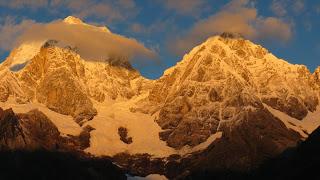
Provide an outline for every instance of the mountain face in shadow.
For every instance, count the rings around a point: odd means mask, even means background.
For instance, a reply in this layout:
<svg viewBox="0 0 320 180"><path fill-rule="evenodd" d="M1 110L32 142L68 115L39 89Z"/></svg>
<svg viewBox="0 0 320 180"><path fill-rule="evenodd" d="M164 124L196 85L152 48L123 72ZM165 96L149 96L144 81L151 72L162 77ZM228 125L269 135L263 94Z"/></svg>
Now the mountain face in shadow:
<svg viewBox="0 0 320 180"><path fill-rule="evenodd" d="M266 161L257 169L246 173L237 172L233 171L219 171L197 170L193 171L189 176L185 177L181 177L181 179L216 179L220 180L231 179L272 179L276 180L285 179L303 179L307 178L312 179L319 179L320 175L318 171L320 164L320 127L311 134L307 140L301 143L298 147L289 149L287 150L277 157Z"/></svg>
<svg viewBox="0 0 320 180"><path fill-rule="evenodd" d="M320 175L318 171L320 164L320 128L318 128L310 135L308 139L300 144L297 148L288 150L278 157L270 160L266 164L262 165L258 172L259 176L268 179L303 179L307 177L311 179L319 179Z"/></svg>

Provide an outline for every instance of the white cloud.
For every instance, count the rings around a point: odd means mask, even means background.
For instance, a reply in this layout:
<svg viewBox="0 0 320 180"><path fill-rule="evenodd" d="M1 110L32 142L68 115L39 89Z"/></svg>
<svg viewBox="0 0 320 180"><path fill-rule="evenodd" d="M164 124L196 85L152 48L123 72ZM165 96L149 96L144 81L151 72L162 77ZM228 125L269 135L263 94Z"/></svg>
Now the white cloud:
<svg viewBox="0 0 320 180"><path fill-rule="evenodd" d="M115 34L98 31L89 26L67 24L60 20L45 24L39 23L29 20L24 20L20 23L16 23L11 20L7 20L4 25L0 29L0 48L4 50L9 50L22 42L41 40L51 40L51 39L60 41L61 43L77 47L79 54L86 59L95 60L104 60L113 57L129 58L129 59L141 57L142 58L155 58L155 53L147 48L136 40L134 39Z"/></svg>

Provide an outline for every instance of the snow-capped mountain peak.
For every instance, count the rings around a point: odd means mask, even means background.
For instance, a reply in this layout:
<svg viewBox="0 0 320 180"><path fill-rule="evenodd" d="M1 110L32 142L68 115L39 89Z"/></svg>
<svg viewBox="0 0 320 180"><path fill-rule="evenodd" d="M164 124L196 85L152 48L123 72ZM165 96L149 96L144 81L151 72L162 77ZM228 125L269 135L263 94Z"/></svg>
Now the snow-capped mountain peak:
<svg viewBox="0 0 320 180"><path fill-rule="evenodd" d="M111 33L111 31L105 26L96 26L85 23L84 21L79 18L73 16L69 16L67 17L62 21L65 23L72 25L82 25L92 28L96 29L98 31L102 32Z"/></svg>
<svg viewBox="0 0 320 180"><path fill-rule="evenodd" d="M21 43L21 44L14 49L12 51L5 61L1 64L0 69L1 70L5 68L7 68L11 70L12 71L18 71L22 69L34 56L40 52L40 48L48 41L50 41L48 38L47 40L39 41L29 41ZM75 25L84 26L91 29L92 30L98 32L107 33L111 33L111 32L107 27L103 26L101 26L101 27L88 24L84 22L80 19L76 17L72 16L68 16L61 22L63 22L70 25ZM77 28L76 26L72 28Z"/></svg>
<svg viewBox="0 0 320 180"><path fill-rule="evenodd" d="M316 112L319 104L319 87L308 69L302 65L294 65L276 57L261 46L242 38L227 35L211 37L203 43L196 47L189 53L175 66L166 71L162 77L156 81L154 86L149 95L149 100L154 104L159 103L160 112L157 121L162 128L166 130L162 137L171 145L175 147L181 147L187 144L193 146L202 142L213 133L220 131L222 127L230 123L245 120L239 115L244 112L253 112L259 114L267 108L271 107L270 113L276 114L276 111L282 112L283 116L276 115L291 128L299 131L302 136L306 137L305 132L311 133L317 126L311 128L305 123L300 123L299 120L303 122L307 121L308 117ZM293 119L300 125L301 129L297 128L290 124ZM207 122L206 126L199 125L198 122ZM187 130L191 136L183 135ZM192 129L188 129L191 125Z"/></svg>
<svg viewBox="0 0 320 180"><path fill-rule="evenodd" d="M65 23L72 24L85 24L81 19L73 16L69 16L67 17L63 20Z"/></svg>

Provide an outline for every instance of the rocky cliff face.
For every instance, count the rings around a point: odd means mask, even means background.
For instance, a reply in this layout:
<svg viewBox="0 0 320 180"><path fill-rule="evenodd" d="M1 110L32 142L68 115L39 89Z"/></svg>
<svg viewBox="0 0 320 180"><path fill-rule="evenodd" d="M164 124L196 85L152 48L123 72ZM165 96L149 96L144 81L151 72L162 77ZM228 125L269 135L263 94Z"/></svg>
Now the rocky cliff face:
<svg viewBox="0 0 320 180"><path fill-rule="evenodd" d="M8 100L9 96L13 96L16 100L17 102L22 103L26 102L27 100L26 96L23 94L25 94L21 88L20 85L19 81L15 76L13 72L7 70L3 70L1 71L0 72L0 102L5 102Z"/></svg>

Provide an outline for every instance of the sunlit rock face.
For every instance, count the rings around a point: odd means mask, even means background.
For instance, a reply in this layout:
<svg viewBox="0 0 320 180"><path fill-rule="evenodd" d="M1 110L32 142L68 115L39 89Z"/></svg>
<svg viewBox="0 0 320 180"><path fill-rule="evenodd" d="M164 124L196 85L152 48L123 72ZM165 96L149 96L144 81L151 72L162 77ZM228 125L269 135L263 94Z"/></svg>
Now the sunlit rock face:
<svg viewBox="0 0 320 180"><path fill-rule="evenodd" d="M102 102L106 99L114 99L121 98L128 99L140 93L142 86L149 81L142 78L138 72L132 68L130 64L125 60L115 59L106 60L106 62L99 62L84 60L75 52L69 48L63 48L50 44L46 43L41 49L39 53L23 68L16 73L4 68L0 80L3 82L0 87L1 94L0 99L3 102L7 101L10 95L14 97L16 101L23 103L30 102L39 102L46 105L50 109L59 113L72 116L78 119L91 119L95 116L97 112L93 106L92 100Z"/></svg>
<svg viewBox="0 0 320 180"><path fill-rule="evenodd" d="M82 89L78 78L84 75L84 66L80 63L79 58L70 52L53 47L49 47L47 48L42 48L40 54L35 57L21 73L19 77L22 81L22 86L29 91L28 96L31 97L39 102L44 104L51 109L62 114L71 115L75 117L81 115L93 116L96 112L91 101Z"/></svg>
<svg viewBox="0 0 320 180"><path fill-rule="evenodd" d="M7 70L4 70L0 72L0 102L6 102L8 99L10 95L15 97L16 101L22 103L27 101L27 99L24 92L23 91L20 86L19 81L12 72L11 72Z"/></svg>
<svg viewBox="0 0 320 180"><path fill-rule="evenodd" d="M310 112L314 112L319 103L318 98L319 88L316 84L316 80L305 66L299 65L292 65L283 60L277 58L262 47L251 42L238 37L233 38L225 37L214 37L209 39L204 43L196 47L188 54L184 56L183 60L173 67L166 71L162 77L156 81L154 86L150 93L148 100L154 104L159 104L159 116L156 120L165 131L160 133L160 137L173 147L180 148L186 145L194 146L204 141L212 134L218 131L223 131L222 127L227 123L240 123L246 120L238 115L244 112L253 111L259 112L264 109L265 104L294 118L301 120ZM249 121L254 121L254 119L249 119Z"/></svg>

